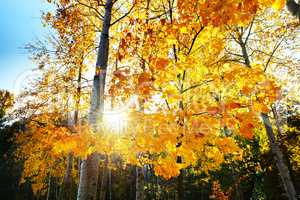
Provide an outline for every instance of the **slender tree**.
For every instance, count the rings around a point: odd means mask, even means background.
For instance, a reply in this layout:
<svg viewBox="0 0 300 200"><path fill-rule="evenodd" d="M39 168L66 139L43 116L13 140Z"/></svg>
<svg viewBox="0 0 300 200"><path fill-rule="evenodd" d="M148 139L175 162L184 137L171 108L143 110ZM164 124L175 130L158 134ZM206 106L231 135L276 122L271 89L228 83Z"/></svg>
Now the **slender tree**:
<svg viewBox="0 0 300 200"><path fill-rule="evenodd" d="M268 109L260 114L264 125L267 136L269 141L272 154L280 175L282 183L283 183L286 194L290 200L296 200L296 191L290 175L290 171L285 163L282 152L275 137L273 127L268 114ZM254 35L257 30L253 30L256 25L255 22L259 23L259 20L254 19L248 29L238 28L238 31L231 35L233 39L237 44L240 48L241 55L242 61L247 68L251 68L252 65L248 51L250 48L254 53L254 50L248 46L250 42L249 36L253 33ZM269 57L264 65L264 70L265 72L271 60L278 49L285 36L279 36L283 37L276 43L274 48L270 54L264 54ZM240 56L237 52L234 56ZM229 54L234 55L230 51ZM253 56L254 61L256 56Z"/></svg>

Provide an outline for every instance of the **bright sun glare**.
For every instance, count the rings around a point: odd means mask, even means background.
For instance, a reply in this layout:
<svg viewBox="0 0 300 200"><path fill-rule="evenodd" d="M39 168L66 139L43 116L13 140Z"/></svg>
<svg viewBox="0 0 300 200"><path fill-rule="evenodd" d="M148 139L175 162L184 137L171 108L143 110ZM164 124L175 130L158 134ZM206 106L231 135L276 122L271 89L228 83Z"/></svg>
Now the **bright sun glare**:
<svg viewBox="0 0 300 200"><path fill-rule="evenodd" d="M106 127L107 128L113 132L117 133L121 133L121 132L125 131L125 130L127 126L127 119L128 117L127 112L123 111L108 111L104 113L104 123Z"/></svg>

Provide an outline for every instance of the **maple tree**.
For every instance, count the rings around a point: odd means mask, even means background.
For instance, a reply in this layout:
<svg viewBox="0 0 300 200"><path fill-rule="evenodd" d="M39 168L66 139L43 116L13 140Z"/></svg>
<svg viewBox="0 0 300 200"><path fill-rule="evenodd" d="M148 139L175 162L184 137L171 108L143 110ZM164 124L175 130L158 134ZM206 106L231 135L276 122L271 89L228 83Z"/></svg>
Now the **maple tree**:
<svg viewBox="0 0 300 200"><path fill-rule="evenodd" d="M238 133L248 138L252 137L251 130L259 120L252 111L261 111L267 109L265 102L258 101L256 107L252 108L252 99L248 97L241 98L237 95L231 95L241 92L246 96L254 91L268 92L270 102L274 101L277 88L271 81L265 82L263 73L259 70L251 70L244 72L243 66L219 61L223 46L222 45L226 32L216 25L206 27L207 23L196 22L188 23L188 17L183 14L182 19L172 19L172 8L169 8L171 14L150 24L141 24L142 29L138 25L139 19L132 23L136 31L130 31L126 30L117 55L121 62L127 56L131 59L131 55L138 55L147 64L142 73L135 75L137 69L118 70L114 73L117 84L116 88L120 88L124 96L124 87L119 87L122 83L137 89L131 89L134 94L142 95L144 99L159 95L164 103L157 105L158 103L150 100L143 105L152 108L151 104L155 104L156 109L166 114L155 114L157 119L157 124L161 126L161 130L154 134L154 143L165 141L170 147L163 156L173 156L169 158L164 158L165 162L161 162L160 167L166 164L165 168L169 169L172 162L173 171L158 168L158 174L164 175L169 178L179 174L179 169L188 166L194 162L198 162L197 158L192 159L193 151L191 143L195 143L195 151L200 150L200 146L205 144L205 135L211 142L213 135L218 136L222 129L229 132L238 128ZM177 157L184 152L189 154L185 164L177 163ZM140 136L141 140L147 141L146 151L148 151L150 138L147 131ZM200 125L209 123L208 127L204 134L199 131ZM236 80L236 76L247 77L247 80L241 79L240 85L231 80ZM181 141L185 134L193 138L190 143L186 141ZM253 76L253 87L259 88L246 88L244 82L250 83ZM133 34L139 34L144 28L148 31L144 34L147 39L141 39L142 36ZM214 156L216 164L221 162L223 155L219 157ZM165 149L166 144L161 144L162 149L157 148L158 152ZM194 129L198 131L191 134L187 133ZM188 152L177 150L185 147ZM139 40L143 46L131 45L133 43L138 45ZM171 48L174 52L171 57L169 52ZM129 40L130 46L126 45L125 40ZM262 89L266 84L270 84L268 88ZM111 93L115 91L115 87L110 89ZM259 76L262 84L254 84L259 82ZM243 122L243 118L247 118L247 122ZM189 121L186 125L181 121ZM135 80L128 79L136 76ZM166 131L172 133L167 136ZM246 109L251 106L251 111ZM151 121L156 120L152 116ZM171 127L169 131L164 129ZM159 136L167 138L167 141ZM164 174L170 172L170 175ZM249 121L252 117L253 121ZM209 165L209 169L213 168Z"/></svg>
<svg viewBox="0 0 300 200"><path fill-rule="evenodd" d="M78 186L77 199L96 199L100 160L104 160L103 168L108 167L116 154L127 165L137 165L141 169L150 165L156 175L168 180L177 177L177 199L184 199L183 182L184 169L192 168L195 174L208 173L221 169L223 163L239 162L244 158L245 150L239 143L255 139L255 133L261 131L262 125L259 114L270 112L273 104L279 100L280 86L275 74L264 73L270 68L274 69L281 65L287 66L296 61L288 58L278 58L273 55L288 50L280 46L283 40L275 40L296 29L297 25L292 23L287 25L277 24L270 25L270 32L261 32L267 25L257 19L257 15L269 12L270 6L280 11L286 3L281 0L241 0L209 1L165 0L161 1L147 0L126 1L74 0L48 0L57 7L54 13L44 13L43 20L55 30L56 36L49 40L54 48L53 54L45 47L28 46L34 58L38 61L42 79L32 83L33 87L22 95L27 116L31 108L34 114L29 117L28 131L17 136L18 149L17 153L24 162L23 183L27 177L32 180L35 191L44 193L52 188L48 181L54 176L60 181L65 180L66 194L70 193L70 176ZM134 99L137 103L128 106L124 130L112 129L105 123L105 103L110 102L112 110L126 106ZM92 86L85 80L84 75L96 59L95 73ZM228 199L216 181L213 185L213 191L218 194L220 199ZM72 167L78 157L82 160L80 166L76 163L76 170L80 171L80 176ZM72 111L75 124L71 126L67 122ZM253 44L252 55L248 53L249 43ZM90 98L87 91L92 87L93 91ZM106 198L102 190L99 198ZM101 30L100 41L98 46L98 34ZM136 193L136 199L142 198L140 194ZM275 17L268 19L270 24ZM252 30L258 31L254 36ZM270 36L267 40L263 34ZM67 195L66 199L73 198Z"/></svg>

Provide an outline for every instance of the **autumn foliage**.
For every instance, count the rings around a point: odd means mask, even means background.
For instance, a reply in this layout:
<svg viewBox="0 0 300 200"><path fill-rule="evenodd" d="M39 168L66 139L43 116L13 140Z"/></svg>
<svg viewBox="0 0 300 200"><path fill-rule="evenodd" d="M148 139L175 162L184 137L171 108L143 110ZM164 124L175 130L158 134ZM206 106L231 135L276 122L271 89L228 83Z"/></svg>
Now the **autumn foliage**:
<svg viewBox="0 0 300 200"><path fill-rule="evenodd" d="M125 1L121 3L115 2L113 11L110 38L108 80L106 84L106 99L107 109L126 113L119 128L113 129L110 123L118 123L112 120L108 123L102 120L97 131L88 124L87 119L90 85L86 78L95 59L99 29L101 30L105 2L97 0L47 0L56 6L54 13L45 13L43 17L44 23L55 31L56 38L50 41L55 54L33 51L34 57L43 73L41 81L33 82L33 89L25 92L22 97L29 99L26 109L33 102L45 102L35 106L37 111L28 118L27 130L16 135L16 140L19 147L16 154L19 159L25 161L21 184L27 179L34 181L34 191L46 191L47 184L46 179L50 176L62 179L66 166L66 157L70 152L76 158L85 159L94 152L110 157L112 168L115 157L121 158L125 165L153 166L154 174L168 180L178 176L185 169L193 169L193 173L198 175L220 170L223 164L242 161L248 153L243 144L256 140L263 127L259 113L269 113L275 103L283 98L280 94L281 86L274 73L266 73L265 62L255 58L249 57L254 61L250 63L246 60L245 48L239 57L238 45L248 40L249 35L243 35L237 30L251 31L251 26L263 30L262 24L252 25L257 16L263 16L270 12L280 12L286 2L281 0L197 0L157 1L145 0ZM212 189L215 199L225 200L229 198L218 182L213 182ZM233 59L228 52L230 48L238 51L237 55L241 60ZM74 116L77 112L76 124L67 122ZM78 174L73 172L74 179L78 180ZM227 39L234 35L235 40Z"/></svg>

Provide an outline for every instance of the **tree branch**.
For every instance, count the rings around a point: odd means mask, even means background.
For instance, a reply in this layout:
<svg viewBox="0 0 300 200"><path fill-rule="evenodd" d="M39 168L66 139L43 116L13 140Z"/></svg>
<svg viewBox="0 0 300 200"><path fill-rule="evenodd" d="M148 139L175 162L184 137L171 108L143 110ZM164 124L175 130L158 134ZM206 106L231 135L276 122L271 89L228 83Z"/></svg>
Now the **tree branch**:
<svg viewBox="0 0 300 200"><path fill-rule="evenodd" d="M188 91L203 85L207 83L214 81L212 80L207 80L203 82L189 87L183 90L182 90L181 94L182 94Z"/></svg>
<svg viewBox="0 0 300 200"><path fill-rule="evenodd" d="M127 13L126 13L121 17L116 20L112 23L109 25L112 26L120 21L129 15L133 9L135 5L134 3L133 5Z"/></svg>
<svg viewBox="0 0 300 200"><path fill-rule="evenodd" d="M265 73L270 62L273 57L273 56L281 44L284 38L284 36L274 47L274 48L268 60L264 69L264 71Z"/></svg>
<svg viewBox="0 0 300 200"><path fill-rule="evenodd" d="M204 28L204 26L202 26L198 32L197 31L192 41L192 43L190 47L187 55L189 55L191 52L195 42L197 38L200 33Z"/></svg>

